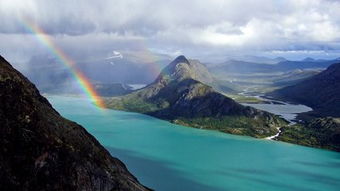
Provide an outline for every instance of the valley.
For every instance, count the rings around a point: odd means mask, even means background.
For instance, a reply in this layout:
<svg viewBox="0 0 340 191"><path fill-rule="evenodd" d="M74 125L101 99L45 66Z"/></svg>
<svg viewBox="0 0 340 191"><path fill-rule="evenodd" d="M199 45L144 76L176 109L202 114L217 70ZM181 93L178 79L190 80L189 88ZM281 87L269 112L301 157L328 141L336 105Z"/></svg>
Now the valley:
<svg viewBox="0 0 340 191"><path fill-rule="evenodd" d="M301 137L293 134L304 134L305 138L313 137L309 130L304 129L315 119L329 116L338 117L329 113L338 114L336 96L338 91L337 85L339 80L331 78L334 82L327 82L323 85L317 85L313 87L324 87L335 82L333 87L329 87L327 91L334 90L333 93L324 93L323 98L334 101L326 106L316 106L314 103L328 103L324 100L315 102L321 98L314 99L313 103L305 100L302 96L298 97L297 95L308 95L307 98L314 97L309 92L316 91L307 90L298 93L293 97L290 89L296 85L303 87L304 80L313 80L314 76L322 76L326 68L340 59L324 60L304 59L300 61L292 61L285 59L260 59L249 57L247 61L231 60L218 64L203 64L196 60L179 57L172 62L174 68L167 66L164 61L167 57L163 57L164 68L160 75L154 75L157 80L151 80L150 84L144 83L127 83L120 82L108 83L104 80L94 81L94 87L100 96L104 96L108 107L120 110L137 112L157 117L177 124L203 129L217 130L227 133L252 136L260 138L268 138L316 147L321 147L314 143L308 143L308 141L298 141ZM69 82L60 86L49 87L46 83L41 84L39 79L34 78L38 83L38 87L49 95L64 94L79 95L79 91L64 87L72 87ZM241 111L242 105L268 112L253 115L254 109ZM141 57L135 57L126 54L123 60L135 63ZM219 108L235 108L227 112ZM266 116L255 120L251 119L262 115ZM194 105L203 105L197 108L189 107ZM101 61L101 64L106 66L107 61ZM188 63L188 68L179 62ZM109 67L106 71L113 71ZM60 74L56 72L55 77ZM329 98L327 94L334 97ZM304 89L298 87L294 89ZM281 134L282 129L285 133Z"/></svg>
<svg viewBox="0 0 340 191"><path fill-rule="evenodd" d="M339 136L340 123L339 122L339 111L338 111L340 100L339 101L340 93L339 89L340 81L339 77L340 75L339 64L331 64L326 70L318 72L311 76L303 78L291 84L287 84L282 88L274 86L270 83L266 85L262 83L257 85L251 84L243 85L244 91L237 93L233 92L230 96L242 103L246 105L250 106L276 114L280 114L281 110L280 107L284 108L291 105L293 113L281 115L291 123L280 128L280 132L274 136L269 137L272 139L313 147L322 148L340 151ZM304 104L308 106L300 105Z"/></svg>
<svg viewBox="0 0 340 191"><path fill-rule="evenodd" d="M305 80L313 79L316 76L323 75L324 71L318 67L322 65L325 66L337 61L318 61L309 67L305 63L307 60L302 61L303 65L299 70L289 71L282 73L268 73L260 75L251 73L247 74L250 78L240 75L238 76L239 80L225 82L217 79L224 79L219 77L220 74L215 72L196 61L192 63L183 56L179 56L164 69L154 82L141 89L132 92L118 97L106 98L106 104L109 108L146 114L170 121L170 122L186 126L202 129L216 130L227 133L257 137L290 142L314 147L318 147L335 150L338 147L326 147L318 141L311 143L307 141L297 141L298 136L292 137L296 129L303 136L307 136L303 139L308 139L313 137L309 130L300 131L307 126L316 118L310 116L320 110L307 103L308 106L302 104L298 101L281 97L274 93L282 87L286 87L292 84L301 84ZM317 140L323 139L326 135L319 134ZM292 62L284 61L287 65L293 66ZM337 136L337 131L333 131L332 136ZM278 81L285 81L290 83L275 83ZM228 109L227 113L223 110L235 107L239 109ZM197 108L192 108L193 105L201 105ZM241 105L246 106L242 112ZM260 111L258 114L249 114ZM215 101L219 99L227 101ZM215 100L212 103L209 99ZM240 80L245 80L243 84ZM335 87L335 92L339 91ZM276 67L264 65L267 67ZM258 79L257 83L254 79ZM240 107L237 103L241 103ZM258 117L262 115L266 117Z"/></svg>
<svg viewBox="0 0 340 191"><path fill-rule="evenodd" d="M97 1L61 0L55 1L33 0L0 0L0 191L339 191L340 181L340 0L300 0L296 1L258 0L215 0L211 1L187 0L158 1L154 0L103 0Z"/></svg>

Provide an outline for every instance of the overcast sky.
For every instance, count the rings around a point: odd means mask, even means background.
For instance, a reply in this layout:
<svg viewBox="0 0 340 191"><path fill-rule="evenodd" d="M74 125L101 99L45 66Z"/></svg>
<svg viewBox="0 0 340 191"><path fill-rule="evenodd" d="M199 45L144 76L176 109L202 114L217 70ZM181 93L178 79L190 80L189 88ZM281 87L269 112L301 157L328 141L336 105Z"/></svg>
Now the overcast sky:
<svg viewBox="0 0 340 191"><path fill-rule="evenodd" d="M14 61L21 61L27 59L31 55L43 53L46 49L23 26L23 17L34 21L49 34L57 44L75 59L85 59L98 56L106 55L113 50L147 50L157 53L164 53L174 55L183 54L208 61L235 55L244 55L285 56L291 58L300 58L308 56L315 57L335 58L340 56L340 1L332 0L177 0L81 0L0 0L0 53Z"/></svg>

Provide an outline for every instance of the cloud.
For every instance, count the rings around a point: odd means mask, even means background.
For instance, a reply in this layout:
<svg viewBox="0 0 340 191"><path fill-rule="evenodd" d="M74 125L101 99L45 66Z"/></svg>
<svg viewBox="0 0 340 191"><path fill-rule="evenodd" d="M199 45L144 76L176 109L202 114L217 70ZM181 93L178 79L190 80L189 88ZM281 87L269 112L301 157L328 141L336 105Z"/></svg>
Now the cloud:
<svg viewBox="0 0 340 191"><path fill-rule="evenodd" d="M0 0L0 38L1 42L17 37L21 39L30 33L23 25L23 18L29 18L35 22L54 38L57 43L65 49L80 55L86 53L103 51L107 55L110 50L146 48L160 52L174 52L173 50L195 57L220 54L245 53L255 51L269 52L275 50L287 51L312 50L340 50L340 2L329 0L236 0L189 0L185 1L179 0L164 1L152 0L101 0L97 1L87 0L61 0L57 1L35 0ZM4 45L0 46L2 52L9 52ZM15 40L15 46L21 46L19 40ZM89 49L88 44L92 45Z"/></svg>

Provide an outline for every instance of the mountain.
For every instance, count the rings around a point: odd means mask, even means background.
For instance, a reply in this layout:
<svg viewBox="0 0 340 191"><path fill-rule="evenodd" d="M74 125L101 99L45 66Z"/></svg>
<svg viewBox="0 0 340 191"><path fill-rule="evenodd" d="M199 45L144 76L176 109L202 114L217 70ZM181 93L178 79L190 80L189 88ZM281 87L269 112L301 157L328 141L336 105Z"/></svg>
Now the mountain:
<svg viewBox="0 0 340 191"><path fill-rule="evenodd" d="M82 127L74 122L67 120L58 114L30 81L12 67L5 59L0 56L0 160L0 190L112 190L125 191L130 190L143 191L148 189L141 185L134 176L130 174L123 163L109 154L99 142Z"/></svg>
<svg viewBox="0 0 340 191"><path fill-rule="evenodd" d="M300 70L309 69L327 68L330 65L338 62L338 60L316 60L309 58L307 58L301 61L294 61L284 60L275 64L267 64L237 60L230 60L220 64L216 65L212 65L209 69L211 72L219 74L227 74L231 73L244 74L261 73L284 72L300 69Z"/></svg>
<svg viewBox="0 0 340 191"><path fill-rule="evenodd" d="M270 58L261 56L246 55L246 56L241 57L238 59L248 62L258 63L267 64L276 64L282 61L286 61L287 60L283 57Z"/></svg>
<svg viewBox="0 0 340 191"><path fill-rule="evenodd" d="M324 71L295 85L286 87L275 91L269 94L272 96L282 99L300 103L304 104L313 108L315 110L310 113L314 116L327 116L340 117L340 63L337 63L330 66Z"/></svg>
<svg viewBox="0 0 340 191"><path fill-rule="evenodd" d="M246 91L248 92L266 93L286 86L293 85L326 69L330 65L340 61L334 60L316 60L308 58L302 61L290 61L282 59L283 60L275 64L267 64L237 60L232 60L222 63L208 66L211 73L217 81L215 87L224 87L216 89L229 94L233 94Z"/></svg>
<svg viewBox="0 0 340 191"><path fill-rule="evenodd" d="M190 61L183 56L179 56L172 62L161 71L161 76L160 74L154 83L164 80L176 81L180 81L184 79L192 79L208 84L212 83L214 79L213 78L206 67L197 60L195 60L191 59ZM170 79L165 79L168 78Z"/></svg>
<svg viewBox="0 0 340 191"><path fill-rule="evenodd" d="M72 73L61 63L54 57L46 55L36 55L32 56L24 70L21 71L29 80L36 84L39 90L45 93L58 92L62 92L68 90L70 90L72 86L71 82L73 78L72 77Z"/></svg>
<svg viewBox="0 0 340 191"><path fill-rule="evenodd" d="M119 83L104 83L93 81L91 81L91 85L92 84L94 89L98 94L99 95L104 97L117 96L124 95L130 93L131 93L133 88L128 85ZM77 83L78 82L73 81L72 77L69 81L61 84L55 84L51 83L50 85L44 87L40 86L38 88L40 92L50 94L56 95L75 94L75 95L82 94L83 92L79 87Z"/></svg>
<svg viewBox="0 0 340 191"><path fill-rule="evenodd" d="M301 61L308 62L312 62L316 60L310 57L306 57L306 58Z"/></svg>
<svg viewBox="0 0 340 191"><path fill-rule="evenodd" d="M277 75L276 76L271 78L271 80L275 86L279 86L283 87L285 86L294 85L308 78L318 74L319 73L323 71L322 69L308 69L300 70L302 69L297 69L295 70L294 70Z"/></svg>
<svg viewBox="0 0 340 191"><path fill-rule="evenodd" d="M111 98L106 100L106 104L109 108L143 113L173 122L179 124L198 128L213 129L229 133L259 137L263 137L277 133L277 127L285 123L276 116L269 113L252 108L243 106L229 98L217 92L210 86L205 84L210 81L210 77L205 66L196 60L189 60L183 56L179 56L166 67L162 71L155 81L144 88L141 89L124 96Z"/></svg>
<svg viewBox="0 0 340 191"><path fill-rule="evenodd" d="M151 82L157 75L159 68L165 66L170 60L156 60L158 61L146 60L147 61L141 60L137 61L133 58L126 57L119 59L121 58L100 59L85 61L77 63L78 68L89 78L96 81L104 83L110 83L114 82L119 83L141 83L146 84Z"/></svg>
<svg viewBox="0 0 340 191"><path fill-rule="evenodd" d="M339 62L336 60L316 60L311 58L307 58L301 61L285 61L281 62L276 65L275 65L273 69L279 71L284 71L300 69L305 69L322 68L326 68L331 65Z"/></svg>
<svg viewBox="0 0 340 191"><path fill-rule="evenodd" d="M287 59L283 57L277 57L273 59L276 63L283 62L283 61L287 61Z"/></svg>
<svg viewBox="0 0 340 191"><path fill-rule="evenodd" d="M90 79L103 83L110 83L137 84L147 84L153 81L156 76L161 68L171 61L171 57L167 55L149 51L134 50L130 51L118 50L120 51L113 51L113 53L104 57L97 57L92 59L88 59L77 62L78 68Z"/></svg>
<svg viewBox="0 0 340 191"><path fill-rule="evenodd" d="M157 77L159 70L172 60L168 57L170 56L153 53L149 53L144 56L142 52L134 51L122 51L120 52L114 51L112 56L104 56L92 58L78 58L76 62L77 68L92 81L102 84L101 86L114 83L127 84L147 84L153 81L155 77ZM42 55L38 55L32 56L30 60L23 65L21 72L36 85L41 92L46 93L62 93L71 94L79 92L71 71L58 59L53 56L44 54ZM115 86L119 89L114 89L114 86L110 86L109 92L121 91L119 87ZM97 89L100 93L103 90ZM104 92L105 96L108 94ZM104 88L107 89L108 85Z"/></svg>
<svg viewBox="0 0 340 191"><path fill-rule="evenodd" d="M311 121L305 124L299 124L291 126L288 126L281 128L281 132L277 139L278 140L308 146L321 148L333 150L340 152L340 118L334 118L328 117L326 118L318 118Z"/></svg>
<svg viewBox="0 0 340 191"><path fill-rule="evenodd" d="M96 92L99 93L97 94L104 97L117 96L124 95L132 92L132 87L119 83L103 83L96 82L92 83Z"/></svg>

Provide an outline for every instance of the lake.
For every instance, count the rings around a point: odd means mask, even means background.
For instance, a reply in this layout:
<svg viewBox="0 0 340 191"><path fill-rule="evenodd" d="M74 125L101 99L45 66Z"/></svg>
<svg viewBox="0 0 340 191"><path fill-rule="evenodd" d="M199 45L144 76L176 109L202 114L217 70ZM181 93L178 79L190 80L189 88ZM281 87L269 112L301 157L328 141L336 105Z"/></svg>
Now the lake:
<svg viewBox="0 0 340 191"><path fill-rule="evenodd" d="M291 191L295 190L302 191L339 191L340 185L340 153L306 147L280 142L226 134L213 131L195 129L172 124L165 121L141 114L110 110L99 110L87 98L55 96L49 96L48 98L54 107L65 117L82 125L93 135L110 151L112 155L122 160L141 183L156 190L173 191L187 190L194 191L250 191Z"/></svg>
<svg viewBox="0 0 340 191"><path fill-rule="evenodd" d="M268 98L264 98L257 96L251 96L268 102L268 101L271 103L242 103L242 105L254 107L254 108L270 112L271 113L278 115L290 122L291 124L295 123L294 121L296 118L298 113L300 113L312 111L312 108L309 107L304 105L298 104L294 104L276 100L273 100ZM273 102L280 103L278 104L274 104Z"/></svg>

